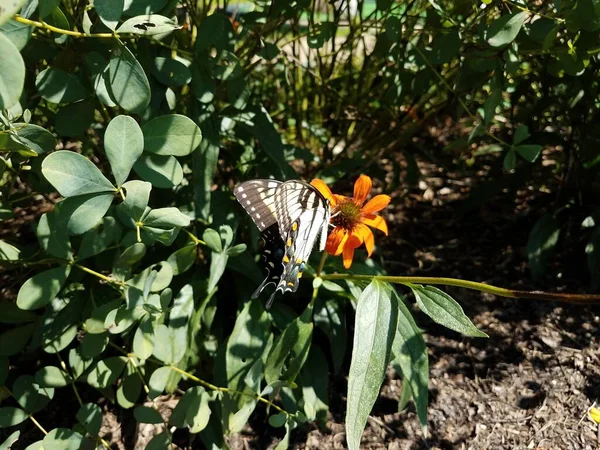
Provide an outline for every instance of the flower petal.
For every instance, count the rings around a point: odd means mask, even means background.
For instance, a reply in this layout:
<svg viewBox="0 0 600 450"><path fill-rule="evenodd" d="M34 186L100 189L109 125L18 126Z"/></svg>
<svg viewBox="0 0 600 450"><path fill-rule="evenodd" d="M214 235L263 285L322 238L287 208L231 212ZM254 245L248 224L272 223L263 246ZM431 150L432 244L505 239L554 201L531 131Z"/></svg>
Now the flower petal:
<svg viewBox="0 0 600 450"><path fill-rule="evenodd" d="M369 257L372 255L374 247L374 237L372 232L367 226L363 224L359 224L353 232L353 236L355 235L360 238L361 242L364 242Z"/></svg>
<svg viewBox="0 0 600 450"><path fill-rule="evenodd" d="M326 246L326 251L330 254L336 256L342 253L343 247L346 242L348 238L348 233L344 228L340 227L336 227L329 235L327 239Z"/></svg>
<svg viewBox="0 0 600 450"><path fill-rule="evenodd" d="M383 232L388 236L388 227L386 221L381 217L374 214L365 214L362 219L362 223L377 229Z"/></svg>
<svg viewBox="0 0 600 450"><path fill-rule="evenodd" d="M336 207L338 200L331 191L329 187L321 179L317 179L317 178L312 180L310 184L318 190L330 203L331 208Z"/></svg>
<svg viewBox="0 0 600 450"><path fill-rule="evenodd" d="M354 249L351 245L346 245L343 250L343 263L345 268L348 269L351 267L352 262L354 254Z"/></svg>
<svg viewBox="0 0 600 450"><path fill-rule="evenodd" d="M361 175L356 181L354 187L354 195L353 200L360 206L362 206L366 199L372 187L372 183L371 178L365 175Z"/></svg>
<svg viewBox="0 0 600 450"><path fill-rule="evenodd" d="M362 209L362 214L368 214L372 213L377 212L387 207L391 200L390 196L381 194L383 195L378 195L372 198Z"/></svg>

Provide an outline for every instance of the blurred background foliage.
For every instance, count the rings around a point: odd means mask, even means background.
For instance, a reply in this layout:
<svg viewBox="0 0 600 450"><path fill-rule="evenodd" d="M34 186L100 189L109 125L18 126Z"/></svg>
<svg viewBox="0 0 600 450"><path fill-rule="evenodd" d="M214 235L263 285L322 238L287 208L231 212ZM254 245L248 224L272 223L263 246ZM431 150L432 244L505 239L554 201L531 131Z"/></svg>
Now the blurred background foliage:
<svg viewBox="0 0 600 450"><path fill-rule="evenodd" d="M586 247L578 256L588 268L591 289L600 289L600 131L594 124L598 116L598 69L600 4L597 0L515 1L358 0L354 1L267 0L258 1L96 0L93 4L75 0L16 0L0 11L0 214L3 293L0 342L3 387L2 398L32 398L4 407L1 426L16 425L53 402L54 388L71 384L79 401L79 432L98 437L100 421L93 393L80 398L75 382L83 380L124 409L134 406L143 389L151 399L184 383L181 373L159 370L170 364L232 389L260 392L260 375L276 335L297 320L297 337L308 332L297 317L310 298L310 281L295 295L276 301L271 313L275 335L265 313L245 303L262 276L254 262L258 233L230 193L234 184L250 178L321 178L342 193L361 172L376 178L378 189L400 198L421 180L418 161L428 160L458 172L485 166L485 181L475 184L460 208L473 211L500 193L516 195L522 189L547 193L542 215L530 232L527 248L532 278L543 288L545 268L559 242ZM292 427L306 418L323 421L327 406L325 359L336 373L347 363L346 315L363 286L326 283L315 307L315 322L330 343L307 354L288 349L302 368L299 387L274 388L297 421L273 419L270 425ZM196 386L183 396L196 414L174 413L171 424L200 433L205 445L224 446L220 425L203 423L216 392ZM257 401L223 422L226 430L241 430ZM383 273L385 267L372 260L352 266L355 273ZM140 422L163 421L138 404L135 417ZM83 435L60 428L44 440L73 439ZM85 175L81 187L63 169L72 166ZM154 438L155 449L174 438L167 429ZM232 349L230 335L249 340L248 348ZM146 363L141 369L125 356L131 350ZM249 404L234 396L227 412ZM118 203L123 187L136 201ZM25 227L15 218L15 211L27 211ZM341 270L340 261L330 260L325 270ZM119 148L135 155L126 161L118 157ZM277 380L284 366L270 364L278 370L268 381ZM154 348L164 338L173 348ZM77 153L86 156L92 167L74 157ZM192 235L179 231L193 222ZM130 287L122 307L124 282ZM550 179L540 183L541 167ZM241 372L230 376L236 363Z"/></svg>

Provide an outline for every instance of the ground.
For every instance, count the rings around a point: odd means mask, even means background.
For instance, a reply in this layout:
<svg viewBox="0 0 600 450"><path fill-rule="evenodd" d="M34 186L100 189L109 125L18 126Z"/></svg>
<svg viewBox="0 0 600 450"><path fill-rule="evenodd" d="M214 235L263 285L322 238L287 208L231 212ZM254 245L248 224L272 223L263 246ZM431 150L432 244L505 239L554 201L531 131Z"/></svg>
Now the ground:
<svg viewBox="0 0 600 450"><path fill-rule="evenodd" d="M424 437L412 406L401 412L396 411L401 385L394 372L390 370L363 437L362 448L397 450L446 449L594 449L599 445L596 425L586 417L586 412L600 394L600 351L598 347L600 308L526 300L506 299L456 288L443 288L458 301L475 324L489 335L489 339L467 338L439 326L415 310L416 321L424 329L430 357L430 399L428 437ZM423 179L414 187L404 187L396 193L389 211L390 237L379 240L378 254L389 274L457 277L511 288L571 292L588 292L589 281L582 244L573 234L562 240L544 278L536 284L531 281L525 248L530 228L550 205L555 187L546 185L559 182L552 176L553 154L547 152L536 176L546 186L499 193L484 204L465 208L467 198L491 175L486 165L460 172L447 171L441 161L418 160ZM292 449L345 449L344 425L346 381L342 374L330 379L330 411L326 429L308 425L293 431ZM135 431L129 412L113 414L113 409L107 404L102 434L116 449L143 448L156 430L152 425ZM267 425L261 410L243 433L230 437L228 442L234 450L273 448L282 435ZM165 397L160 402L167 415L177 400ZM36 441L39 432L33 427L22 434ZM185 437L177 442L185 447Z"/></svg>

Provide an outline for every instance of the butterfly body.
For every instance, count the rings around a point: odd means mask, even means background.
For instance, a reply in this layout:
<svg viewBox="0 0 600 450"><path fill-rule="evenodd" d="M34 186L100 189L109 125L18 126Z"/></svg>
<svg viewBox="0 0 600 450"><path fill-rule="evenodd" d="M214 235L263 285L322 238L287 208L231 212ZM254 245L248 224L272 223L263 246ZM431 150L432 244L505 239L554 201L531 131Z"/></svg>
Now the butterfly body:
<svg viewBox="0 0 600 450"><path fill-rule="evenodd" d="M265 244L263 251L263 258L268 274L253 296L257 296L265 286L273 282L277 284L275 291L269 300L271 302L276 292L295 292L317 238L321 237L319 247L321 251L325 248L329 221L331 216L329 203L315 187L301 181L295 180L283 182L272 180L251 180L238 185L234 192L237 199L246 210L262 233ZM279 275L279 282L275 280Z"/></svg>

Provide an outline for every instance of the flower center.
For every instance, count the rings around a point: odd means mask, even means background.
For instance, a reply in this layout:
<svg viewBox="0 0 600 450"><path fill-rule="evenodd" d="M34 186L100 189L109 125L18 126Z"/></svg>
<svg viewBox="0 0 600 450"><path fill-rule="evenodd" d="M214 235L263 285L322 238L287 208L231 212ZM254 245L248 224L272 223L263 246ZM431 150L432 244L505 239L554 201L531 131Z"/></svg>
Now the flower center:
<svg viewBox="0 0 600 450"><path fill-rule="evenodd" d="M336 227L341 227L348 231L352 231L356 225L360 222L361 208L351 199L347 199L338 204L334 213L336 216L332 218L331 223Z"/></svg>

